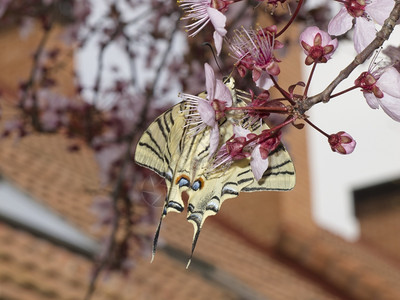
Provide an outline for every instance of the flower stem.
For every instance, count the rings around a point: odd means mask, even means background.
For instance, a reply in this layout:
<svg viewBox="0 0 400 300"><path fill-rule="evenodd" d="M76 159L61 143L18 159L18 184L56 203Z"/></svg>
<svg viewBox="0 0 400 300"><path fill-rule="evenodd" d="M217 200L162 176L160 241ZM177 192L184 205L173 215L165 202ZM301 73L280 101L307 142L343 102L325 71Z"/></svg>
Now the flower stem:
<svg viewBox="0 0 400 300"><path fill-rule="evenodd" d="M333 98L341 95L352 90L356 89L358 86L354 86L349 88L348 88L342 91L330 96L330 100L331 99Z"/></svg>
<svg viewBox="0 0 400 300"><path fill-rule="evenodd" d="M275 88L277 88L281 94L282 94L285 99L289 101L293 106L295 103L291 98L290 94L280 87L276 80L273 76L270 76L271 79L274 83Z"/></svg>
<svg viewBox="0 0 400 300"><path fill-rule="evenodd" d="M294 122L297 118L296 116L291 116L293 117L288 118L282 123L272 128L268 129L268 132L274 132L275 135L277 131L278 131L285 126ZM246 141L246 145L249 144L264 135L265 136L260 142L260 144L272 136L270 135L266 134L262 132L262 133Z"/></svg>
<svg viewBox="0 0 400 300"><path fill-rule="evenodd" d="M328 134L322 130L314 124L308 119L305 119L306 122L312 127L322 134L329 138L329 134Z"/></svg>
<svg viewBox="0 0 400 300"><path fill-rule="evenodd" d="M275 38L279 37L280 35L286 31L289 26L290 26L297 16L301 7L303 3L303 0L299 0L295 11L291 17L291 18L288 23L284 26L284 28L279 31L275 36Z"/></svg>
<svg viewBox="0 0 400 300"><path fill-rule="evenodd" d="M308 91L311 81L312 78L317 64L315 61L313 65L308 79L304 92L304 96L306 99Z"/></svg>
<svg viewBox="0 0 400 300"><path fill-rule="evenodd" d="M233 110L252 111L265 111L273 113L285 113L288 111L287 107L278 106L272 107L265 107L257 106L253 107L248 106L244 107L227 107L226 110L229 111Z"/></svg>

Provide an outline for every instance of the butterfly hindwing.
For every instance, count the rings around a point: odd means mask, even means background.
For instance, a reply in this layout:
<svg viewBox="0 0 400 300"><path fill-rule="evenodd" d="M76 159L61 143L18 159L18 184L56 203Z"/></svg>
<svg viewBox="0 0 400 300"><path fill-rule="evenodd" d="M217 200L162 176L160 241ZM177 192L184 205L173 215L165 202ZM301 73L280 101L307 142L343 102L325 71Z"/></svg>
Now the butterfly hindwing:
<svg viewBox="0 0 400 300"><path fill-rule="evenodd" d="M294 188L295 182L295 171L293 163L287 151L281 143L268 157L269 161L269 166L263 176L258 182L256 180L241 190L243 192L268 191L288 191ZM249 177L252 176L250 171Z"/></svg>
<svg viewBox="0 0 400 300"><path fill-rule="evenodd" d="M135 156L135 162L154 171L166 179L167 192L161 217L155 236L153 246L153 259L155 252L158 238L163 218L170 212L181 212L185 209L181 193L185 191L188 195L187 220L194 225L194 232L192 246L192 255L201 229L206 218L217 213L225 200L236 197L242 192L264 191L271 190L289 190L294 187L295 179L294 166L286 149L280 144L269 156L269 167L260 180L256 181L252 172L249 157L235 162L226 170L212 170L212 158L209 153L210 139L210 132L209 128L195 134L190 134L190 128L187 124L185 114L191 107L190 103L182 101L171 108L157 118L144 133L137 145ZM233 124L226 120L221 120L219 125L220 139L220 146L233 135ZM237 97L233 80L227 80L225 84L230 89L235 106L244 106L244 96ZM251 130L257 133L269 128L266 124L253 124Z"/></svg>

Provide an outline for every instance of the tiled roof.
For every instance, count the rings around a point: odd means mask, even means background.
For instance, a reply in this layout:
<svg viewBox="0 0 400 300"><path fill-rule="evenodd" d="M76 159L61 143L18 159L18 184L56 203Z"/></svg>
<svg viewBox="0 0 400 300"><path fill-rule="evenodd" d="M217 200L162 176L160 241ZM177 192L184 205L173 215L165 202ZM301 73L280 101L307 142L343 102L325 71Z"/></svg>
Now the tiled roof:
<svg viewBox="0 0 400 300"><path fill-rule="evenodd" d="M97 168L92 152L87 148L83 147L81 151L72 153L66 150L70 141L61 135L55 135L35 134L16 141L13 137L0 140L0 172L6 179L38 201L50 207L63 218L76 225L86 233L94 234L93 225L96 221L95 217L91 210L91 205L93 201L93 197L101 192L99 186ZM2 106L6 114L10 114L10 109L6 106Z"/></svg>
<svg viewBox="0 0 400 300"><path fill-rule="evenodd" d="M299 230L295 227L290 227L282 231L278 245L279 251L289 257L303 267L317 274L323 280L329 283L355 299L367 299L376 300L380 299L391 300L400 299L400 270L397 265L394 265L384 258L371 251L362 244L357 242L353 243L347 242L340 238L322 230L312 234Z"/></svg>
<svg viewBox="0 0 400 300"><path fill-rule="evenodd" d="M0 223L0 299L13 300L43 300L47 299L68 300L83 299L90 279L92 262L44 240L4 224ZM203 277L194 272L189 275L183 265L160 252L158 256L158 265L150 264L148 259L143 259L139 261L131 277L125 278L121 275L111 274L106 275L104 279L100 279L93 299L99 300L150 299L196 299L200 300L213 299L238 299L230 291L208 283ZM193 294L201 286L201 293Z"/></svg>
<svg viewBox="0 0 400 300"><path fill-rule="evenodd" d="M300 274L293 270L286 264L276 259L274 253L265 249L257 249L250 246L244 239L228 230L228 231L219 223L211 220L219 216L209 218L205 224L199 239L195 252L194 257L202 260L208 263L221 272L227 273L233 278L241 283L262 299L272 299L276 300L293 299L340 299L317 285L314 281L304 277ZM190 248L192 236L192 225L186 223L185 215L169 214L165 219L161 233L161 238L165 239L168 244L184 250L187 258L190 252ZM158 265L157 255L153 264ZM234 199L230 201L235 201L240 199Z"/></svg>

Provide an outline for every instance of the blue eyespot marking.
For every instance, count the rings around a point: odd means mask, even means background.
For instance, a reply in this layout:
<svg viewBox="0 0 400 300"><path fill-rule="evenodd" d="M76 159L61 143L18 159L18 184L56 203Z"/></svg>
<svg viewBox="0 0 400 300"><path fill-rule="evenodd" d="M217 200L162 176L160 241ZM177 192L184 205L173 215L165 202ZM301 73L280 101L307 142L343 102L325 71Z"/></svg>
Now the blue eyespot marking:
<svg viewBox="0 0 400 300"><path fill-rule="evenodd" d="M177 184L178 182L179 187L181 187L185 186L189 187L190 183L188 179L189 178L183 177L185 176L181 176L178 181Z"/></svg>
<svg viewBox="0 0 400 300"><path fill-rule="evenodd" d="M191 188L195 191L196 191L202 188L204 184L203 180L201 178L197 180L193 183L193 184Z"/></svg>

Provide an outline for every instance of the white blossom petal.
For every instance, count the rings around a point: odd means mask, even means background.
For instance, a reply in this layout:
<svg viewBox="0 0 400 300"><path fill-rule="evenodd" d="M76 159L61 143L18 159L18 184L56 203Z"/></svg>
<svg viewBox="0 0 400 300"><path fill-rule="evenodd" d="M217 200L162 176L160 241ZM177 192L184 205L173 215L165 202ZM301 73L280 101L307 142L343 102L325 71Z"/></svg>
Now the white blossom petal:
<svg viewBox="0 0 400 300"><path fill-rule="evenodd" d="M314 44L314 39L317 34L321 32L319 28L316 26L312 26L307 28L301 33L299 38L300 42L303 41L307 44L311 46ZM321 33L322 41L324 38Z"/></svg>
<svg viewBox="0 0 400 300"><path fill-rule="evenodd" d="M267 90L274 86L274 82L272 81L271 77L267 72L263 71L261 74L260 78L255 82L257 87L261 88L265 90Z"/></svg>
<svg viewBox="0 0 400 300"><path fill-rule="evenodd" d="M383 73L380 77L376 84L384 94L388 94L394 97L399 98L400 98L400 73L393 67L389 67L385 69Z"/></svg>
<svg viewBox="0 0 400 300"><path fill-rule="evenodd" d="M204 64L205 73L206 85L207 99L212 101L214 99L215 83L215 76L214 71L211 66L207 63Z"/></svg>
<svg viewBox="0 0 400 300"><path fill-rule="evenodd" d="M223 37L226 35L227 31L225 28L226 21L226 17L219 11L213 8L209 7L208 6L207 11L207 12L210 18L210 20L214 27L215 31L213 35L215 47L217 51L217 55L219 55L222 49Z"/></svg>
<svg viewBox="0 0 400 300"><path fill-rule="evenodd" d="M354 41L354 44L356 52L359 53L365 49L372 41L375 37L376 35L376 31L374 23L362 17L357 17L356 20L355 28L353 37Z"/></svg>
<svg viewBox="0 0 400 300"><path fill-rule="evenodd" d="M216 122L212 128L210 130L210 140L209 153L209 157L212 157L216 151L218 147L219 143L219 139L220 137L218 123Z"/></svg>
<svg viewBox="0 0 400 300"><path fill-rule="evenodd" d="M396 121L400 122L400 98L393 97L390 95L386 94L383 98L379 99L378 100L380 104L380 105L385 112L389 116Z"/></svg>
<svg viewBox="0 0 400 300"><path fill-rule="evenodd" d="M377 99L373 93L367 92L365 92L363 93L368 105L373 109L378 109L379 107L379 103Z"/></svg>
<svg viewBox="0 0 400 300"><path fill-rule="evenodd" d="M215 31L217 31L221 36L225 36L227 32L225 28L226 20L226 16L222 13L216 9L209 7L207 7L207 12L210 18L210 20L214 27Z"/></svg>
<svg viewBox="0 0 400 300"><path fill-rule="evenodd" d="M348 13L346 8L342 7L338 14L329 22L328 27L328 32L330 35L334 35L336 36L341 35L345 33L352 28L352 23L353 17Z"/></svg>
<svg viewBox="0 0 400 300"><path fill-rule="evenodd" d="M215 94L214 99L216 99L225 102L228 107L232 106L232 96L230 91L228 87L220 80L216 80Z"/></svg>
<svg viewBox="0 0 400 300"><path fill-rule="evenodd" d="M216 48L217 56L219 56L222 49L223 40L223 36L222 36L216 31L214 31L213 36L215 48Z"/></svg>
<svg viewBox="0 0 400 300"><path fill-rule="evenodd" d="M247 129L246 129L241 126L234 125L233 130L234 135L235 133L235 137L245 137L249 134L252 133Z"/></svg>
<svg viewBox="0 0 400 300"><path fill-rule="evenodd" d="M268 168L269 161L268 160L268 156L266 159L262 159L260 151L260 145L257 145L253 150L251 156L252 158L250 162L251 168L254 176L257 181L259 181L262 177L264 173Z"/></svg>
<svg viewBox="0 0 400 300"><path fill-rule="evenodd" d="M379 25L383 25L384 21L388 18L394 6L394 1L392 0L369 0L372 2L365 7L365 11L373 18Z"/></svg>
<svg viewBox="0 0 400 300"><path fill-rule="evenodd" d="M197 107L197 109L200 115L202 121L207 125L212 127L214 126L216 122L215 117L215 111L209 101L203 99L199 99Z"/></svg>

